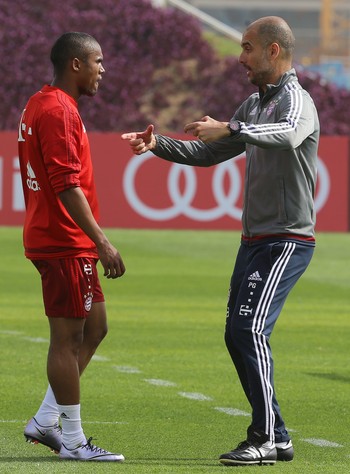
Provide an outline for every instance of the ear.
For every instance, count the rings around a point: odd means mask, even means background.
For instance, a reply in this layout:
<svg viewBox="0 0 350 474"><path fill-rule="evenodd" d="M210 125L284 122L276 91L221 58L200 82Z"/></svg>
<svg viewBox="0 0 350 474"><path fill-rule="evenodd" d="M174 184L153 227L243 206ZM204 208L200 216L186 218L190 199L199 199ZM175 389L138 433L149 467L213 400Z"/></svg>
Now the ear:
<svg viewBox="0 0 350 474"><path fill-rule="evenodd" d="M272 43L270 46L270 55L271 59L276 59L280 54L281 49L278 43Z"/></svg>
<svg viewBox="0 0 350 474"><path fill-rule="evenodd" d="M72 61L72 67L73 71L78 72L79 72L81 66L80 61L78 58L74 58Z"/></svg>

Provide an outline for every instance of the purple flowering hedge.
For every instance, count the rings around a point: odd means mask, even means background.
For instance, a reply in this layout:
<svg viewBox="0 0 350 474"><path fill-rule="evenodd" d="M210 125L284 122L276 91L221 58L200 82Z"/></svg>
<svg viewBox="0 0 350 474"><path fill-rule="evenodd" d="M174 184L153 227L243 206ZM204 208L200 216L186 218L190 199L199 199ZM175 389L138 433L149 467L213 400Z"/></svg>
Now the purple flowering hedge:
<svg viewBox="0 0 350 474"><path fill-rule="evenodd" d="M158 131L181 131L185 123L199 118L207 114L221 120L229 119L238 105L255 89L247 82L245 73L235 57L219 59L210 46L202 37L200 26L193 18L173 9L154 9L148 0L68 0L60 2L56 0L0 0L0 50L4 65L0 89L1 101L0 130L12 130L16 128L20 114L29 96L52 80L52 69L49 59L50 49L55 39L66 31L85 31L95 36L102 46L106 71L98 94L93 100L86 98L80 99L81 114L88 129L103 131L121 131L143 129L149 123L155 123ZM302 85L310 92L318 106L323 134L350 134L350 93L322 83L317 77L311 77L299 72Z"/></svg>

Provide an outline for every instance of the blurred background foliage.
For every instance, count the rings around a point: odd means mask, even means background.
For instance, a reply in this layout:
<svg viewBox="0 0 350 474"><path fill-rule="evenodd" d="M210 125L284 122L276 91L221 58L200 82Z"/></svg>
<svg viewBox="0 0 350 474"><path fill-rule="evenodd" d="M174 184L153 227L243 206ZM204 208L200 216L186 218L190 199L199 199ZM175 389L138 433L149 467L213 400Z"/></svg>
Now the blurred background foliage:
<svg viewBox="0 0 350 474"><path fill-rule="evenodd" d="M155 123L158 132L181 132L185 123L209 115L221 120L228 120L242 101L256 89L247 82L245 71L238 62L239 45L212 33L203 31L197 20L173 8L156 8L147 0L67 0L61 3L54 0L0 0L0 50L3 61L3 72L0 87L1 105L0 130L13 130L17 128L19 117L29 97L52 79L52 69L49 59L51 47L56 38L66 31L84 31L94 36L101 44L106 72L92 106L89 99L81 100L79 106L87 130L104 131L123 131L144 129L148 123ZM311 75L296 65L300 82L311 94L319 111L322 135L344 135L350 133L350 92L327 83L315 74Z"/></svg>

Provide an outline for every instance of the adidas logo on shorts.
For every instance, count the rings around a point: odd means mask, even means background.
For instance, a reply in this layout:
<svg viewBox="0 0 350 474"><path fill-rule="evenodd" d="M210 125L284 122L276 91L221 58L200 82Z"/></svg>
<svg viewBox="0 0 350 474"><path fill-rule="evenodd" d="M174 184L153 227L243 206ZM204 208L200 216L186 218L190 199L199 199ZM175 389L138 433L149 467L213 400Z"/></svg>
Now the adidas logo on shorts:
<svg viewBox="0 0 350 474"><path fill-rule="evenodd" d="M255 272L248 277L248 280L251 281L262 281L262 279L258 271Z"/></svg>

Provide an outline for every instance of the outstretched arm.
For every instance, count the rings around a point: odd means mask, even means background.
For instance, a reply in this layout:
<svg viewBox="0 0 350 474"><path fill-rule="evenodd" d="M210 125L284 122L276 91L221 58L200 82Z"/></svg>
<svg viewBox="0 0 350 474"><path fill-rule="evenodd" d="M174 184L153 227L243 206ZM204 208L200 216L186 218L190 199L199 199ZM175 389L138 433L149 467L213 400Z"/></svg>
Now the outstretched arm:
<svg viewBox="0 0 350 474"><path fill-rule="evenodd" d="M139 155L144 153L155 148L156 144L156 138L154 134L154 125L150 124L145 131L141 132L136 132L124 133L121 138L124 140L128 140L130 145L133 150L135 154Z"/></svg>
<svg viewBox="0 0 350 474"><path fill-rule="evenodd" d="M219 122L207 116L200 121L194 122L185 126L185 131L190 132L195 136L199 136L200 140L180 140L161 135L154 135L154 125L149 125L145 131L141 132L130 132L122 135L122 140L128 140L133 151L137 156L150 150L157 156L168 161L194 166L200 166L205 167L214 165L220 163L240 154L244 151L245 145L234 140L226 140L230 135L226 122Z"/></svg>

